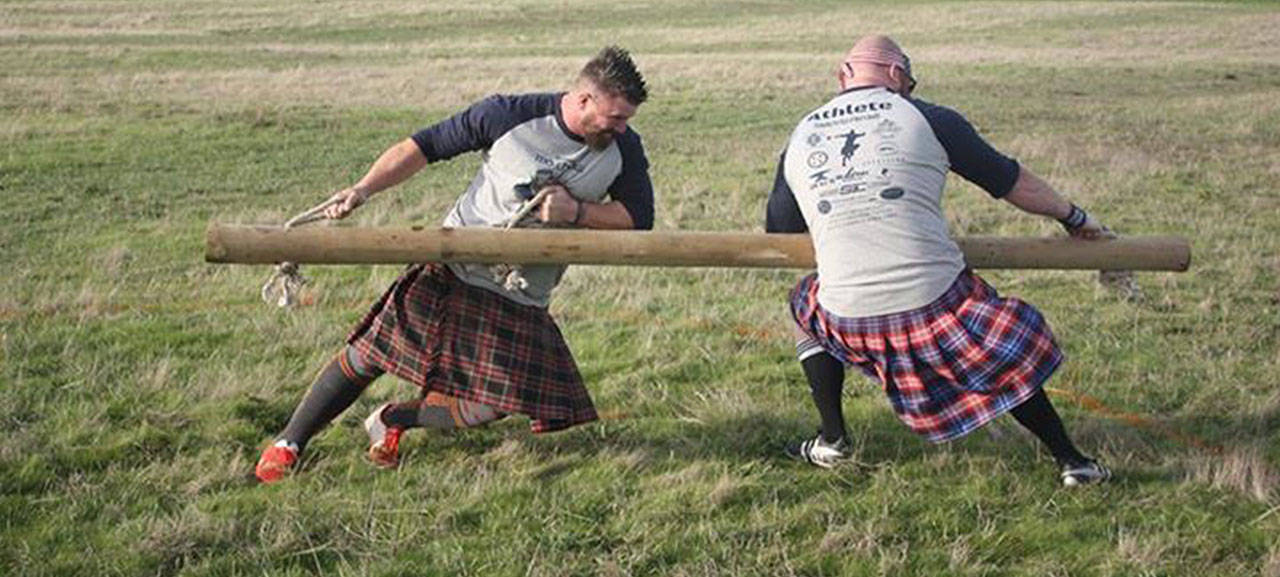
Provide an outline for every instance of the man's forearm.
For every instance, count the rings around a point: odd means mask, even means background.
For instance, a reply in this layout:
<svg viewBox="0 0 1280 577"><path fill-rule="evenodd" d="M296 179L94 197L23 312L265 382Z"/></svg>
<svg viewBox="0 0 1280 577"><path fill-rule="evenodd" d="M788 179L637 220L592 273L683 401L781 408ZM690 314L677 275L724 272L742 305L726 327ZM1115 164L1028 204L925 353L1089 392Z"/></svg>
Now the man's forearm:
<svg viewBox="0 0 1280 577"><path fill-rule="evenodd" d="M396 185L406 180L426 165L428 161L414 141L410 139L405 139L387 150L377 159L363 178L353 187L366 197Z"/></svg>
<svg viewBox="0 0 1280 577"><path fill-rule="evenodd" d="M587 202L581 202L582 216L576 224L582 228L603 229L634 229L634 222L630 214L622 203L618 202L599 203Z"/></svg>
<svg viewBox="0 0 1280 577"><path fill-rule="evenodd" d="M1059 194L1045 181L1023 167L1013 188L1003 199L1024 211L1057 219L1063 219L1071 214L1071 204Z"/></svg>

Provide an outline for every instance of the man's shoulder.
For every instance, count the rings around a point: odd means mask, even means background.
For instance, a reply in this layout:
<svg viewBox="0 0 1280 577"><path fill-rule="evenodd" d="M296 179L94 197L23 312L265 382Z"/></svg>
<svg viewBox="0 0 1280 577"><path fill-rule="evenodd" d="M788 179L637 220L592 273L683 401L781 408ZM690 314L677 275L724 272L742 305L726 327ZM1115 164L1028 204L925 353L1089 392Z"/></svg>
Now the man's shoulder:
<svg viewBox="0 0 1280 577"><path fill-rule="evenodd" d="M965 120L964 116L955 109L929 101L914 97L905 97L905 99L924 115L928 119L932 122L948 122L961 121Z"/></svg>
<svg viewBox="0 0 1280 577"><path fill-rule="evenodd" d="M635 146L642 147L642 138L640 134L630 126L628 126L625 132L617 136L617 140L620 145L625 144L629 146Z"/></svg>
<svg viewBox="0 0 1280 577"><path fill-rule="evenodd" d="M510 108L533 106L544 106L557 103L563 93L551 92L538 92L536 93L494 93L487 96L480 101L481 103Z"/></svg>
<svg viewBox="0 0 1280 577"><path fill-rule="evenodd" d="M625 132L616 136L613 144L622 158L624 163L628 162L632 160L646 157L642 140L641 135L632 128L628 126Z"/></svg>
<svg viewBox="0 0 1280 577"><path fill-rule="evenodd" d="M513 120L522 121L539 117L554 115L558 109L560 93L532 93L516 94L494 93L478 101L472 106L472 110L487 116L491 115L505 117Z"/></svg>

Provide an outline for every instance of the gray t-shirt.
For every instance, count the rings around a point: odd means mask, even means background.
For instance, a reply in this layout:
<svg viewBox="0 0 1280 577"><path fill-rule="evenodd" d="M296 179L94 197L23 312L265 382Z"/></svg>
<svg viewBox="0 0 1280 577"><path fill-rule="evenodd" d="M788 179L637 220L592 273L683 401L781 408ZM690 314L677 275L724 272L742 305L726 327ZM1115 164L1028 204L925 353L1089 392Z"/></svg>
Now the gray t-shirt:
<svg viewBox="0 0 1280 577"><path fill-rule="evenodd" d="M516 213L530 194L529 184L539 170L550 171L576 199L599 202L609 199L623 204L638 230L653 228L653 192L648 173L648 164L639 135L629 128L604 149L594 150L565 126L560 108L562 93L494 95L441 122L412 135L428 162L441 161L469 151L481 151L482 165L468 187L444 219L445 227L500 226ZM547 307L551 293L567 267L559 265L525 265L520 274L528 284L524 289L506 290L489 265L449 264L452 271L464 282L490 290L523 304Z"/></svg>
<svg viewBox="0 0 1280 577"><path fill-rule="evenodd" d="M941 199L948 170L953 170L998 198L1010 192L1020 171L1018 163L990 147L961 115L949 109L899 95L880 86L848 90L805 116L795 129L782 156L767 208L766 230L770 232L809 232L814 245L820 282L818 300L825 309L843 317L867 317L921 308L942 295L966 265L961 251L948 234Z"/></svg>

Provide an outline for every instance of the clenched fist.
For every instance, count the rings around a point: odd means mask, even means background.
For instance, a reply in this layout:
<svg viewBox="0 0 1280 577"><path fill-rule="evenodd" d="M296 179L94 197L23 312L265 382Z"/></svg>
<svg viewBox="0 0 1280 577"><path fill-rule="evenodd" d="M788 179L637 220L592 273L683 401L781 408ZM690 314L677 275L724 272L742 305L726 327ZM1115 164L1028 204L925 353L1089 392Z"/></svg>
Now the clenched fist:
<svg viewBox="0 0 1280 577"><path fill-rule="evenodd" d="M547 185L543 190L547 192L539 207L538 219L548 224L577 224L580 202L571 195L566 188L558 184Z"/></svg>
<svg viewBox="0 0 1280 577"><path fill-rule="evenodd" d="M334 194L331 198L335 202L326 208L324 214L327 219L342 219L349 215L354 209L363 204L368 198L368 193L361 190L356 187L351 187Z"/></svg>

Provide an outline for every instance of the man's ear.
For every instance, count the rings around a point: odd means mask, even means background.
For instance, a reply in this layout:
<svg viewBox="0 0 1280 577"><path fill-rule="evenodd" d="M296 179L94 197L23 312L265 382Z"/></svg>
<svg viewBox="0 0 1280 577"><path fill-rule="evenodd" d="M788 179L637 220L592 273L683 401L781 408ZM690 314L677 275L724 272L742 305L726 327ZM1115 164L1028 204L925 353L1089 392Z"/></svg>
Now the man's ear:
<svg viewBox="0 0 1280 577"><path fill-rule="evenodd" d="M890 65L888 68L888 75L889 79L894 85L894 91L900 93L904 93L907 83L905 80L905 73L903 69L896 65Z"/></svg>
<svg viewBox="0 0 1280 577"><path fill-rule="evenodd" d="M855 75L851 64L843 61L837 70L837 79L841 90L847 89L849 84Z"/></svg>

